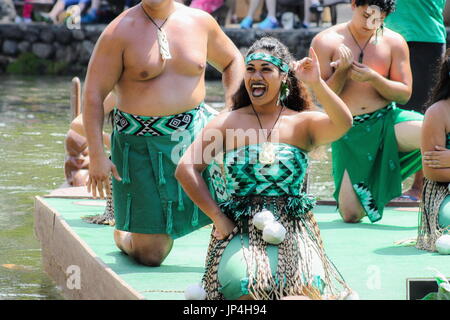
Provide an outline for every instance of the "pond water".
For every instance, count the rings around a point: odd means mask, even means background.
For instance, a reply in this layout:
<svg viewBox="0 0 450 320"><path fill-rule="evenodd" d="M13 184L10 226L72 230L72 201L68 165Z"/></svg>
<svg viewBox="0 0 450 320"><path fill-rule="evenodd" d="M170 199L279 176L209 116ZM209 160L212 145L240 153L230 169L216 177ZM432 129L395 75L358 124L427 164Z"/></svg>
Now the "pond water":
<svg viewBox="0 0 450 320"><path fill-rule="evenodd" d="M64 140L70 120L70 86L71 78L63 77L0 77L0 254L0 299L63 299L52 281L42 270L40 245L33 232L33 218L34 196L43 195L63 184L64 180L63 164L64 160ZM330 199L333 188L331 176L329 147L323 147L313 154L310 177L310 192L320 199ZM209 82L207 89L207 101L220 101L223 93L221 82ZM218 107L220 102L212 105Z"/></svg>

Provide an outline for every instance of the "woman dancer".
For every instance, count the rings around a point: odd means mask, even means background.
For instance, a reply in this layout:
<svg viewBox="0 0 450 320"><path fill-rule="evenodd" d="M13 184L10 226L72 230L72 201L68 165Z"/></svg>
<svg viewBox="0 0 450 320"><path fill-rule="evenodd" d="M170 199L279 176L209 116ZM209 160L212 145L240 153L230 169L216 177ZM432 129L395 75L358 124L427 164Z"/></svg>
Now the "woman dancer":
<svg viewBox="0 0 450 320"><path fill-rule="evenodd" d="M419 232L416 247L423 250L436 251L435 242L450 226L450 192L448 187L450 180L450 64L450 50L447 50L444 60L441 64L439 81L434 90L432 98L432 104L425 114L422 130L422 145L421 149L423 156L423 169L425 177L425 181L423 190L421 208L422 213L419 228Z"/></svg>
<svg viewBox="0 0 450 320"><path fill-rule="evenodd" d="M267 37L259 40L250 48L246 60L246 71L243 83L234 96L233 111L221 113L206 126L201 134L187 150L178 165L176 176L188 195L214 221L214 226L208 251L203 286L209 299L279 299L290 296L318 299L327 298L338 298L341 293L337 288L336 283L349 290L342 278L324 253L318 228L311 211L315 201L301 191L308 164L307 153L315 147L339 139L352 125L352 115L338 96L332 92L320 77L319 65L315 52L311 49L309 58L295 62L285 45L273 38ZM304 84L311 88L327 113L311 111L311 101ZM209 167L215 190L210 192L201 174L214 157L217 162ZM212 149L210 143L212 135L216 152L202 152Z"/></svg>

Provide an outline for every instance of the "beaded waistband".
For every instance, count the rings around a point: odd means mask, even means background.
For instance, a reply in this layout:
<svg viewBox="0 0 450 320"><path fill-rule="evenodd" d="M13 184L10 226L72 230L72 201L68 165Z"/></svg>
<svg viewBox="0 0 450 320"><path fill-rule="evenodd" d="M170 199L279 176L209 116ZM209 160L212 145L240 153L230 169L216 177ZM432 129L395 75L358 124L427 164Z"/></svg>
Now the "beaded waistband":
<svg viewBox="0 0 450 320"><path fill-rule="evenodd" d="M193 109L179 114L166 116L141 116L128 113L116 109L114 113L114 127L117 132L124 134L140 136L163 136L172 134L179 130L189 129L195 118L195 116L201 109L204 105L202 102L200 105Z"/></svg>
<svg viewBox="0 0 450 320"><path fill-rule="evenodd" d="M358 123L359 124L364 123L364 122L375 118L379 118L383 117L386 113L394 109L395 108L395 104L389 104L389 105L381 109L375 111L371 113L354 116L353 119L354 123Z"/></svg>

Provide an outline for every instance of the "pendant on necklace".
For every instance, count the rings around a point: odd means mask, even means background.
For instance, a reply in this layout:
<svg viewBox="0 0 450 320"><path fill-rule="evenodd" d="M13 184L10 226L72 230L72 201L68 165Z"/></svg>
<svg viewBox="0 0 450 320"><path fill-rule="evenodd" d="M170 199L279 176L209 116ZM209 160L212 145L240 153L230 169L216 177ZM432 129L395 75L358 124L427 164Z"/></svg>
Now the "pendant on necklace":
<svg viewBox="0 0 450 320"><path fill-rule="evenodd" d="M168 40L167 35L164 30L160 29L159 28L157 32L158 42L159 48L161 56L163 60L168 60L172 58L170 52Z"/></svg>
<svg viewBox="0 0 450 320"><path fill-rule="evenodd" d="M359 63L362 63L363 62L364 54L362 51L359 56Z"/></svg>
<svg viewBox="0 0 450 320"><path fill-rule="evenodd" d="M262 164L273 164L275 161L276 155L275 148L273 144L268 142L266 142L262 144L262 149L259 155L259 162Z"/></svg>

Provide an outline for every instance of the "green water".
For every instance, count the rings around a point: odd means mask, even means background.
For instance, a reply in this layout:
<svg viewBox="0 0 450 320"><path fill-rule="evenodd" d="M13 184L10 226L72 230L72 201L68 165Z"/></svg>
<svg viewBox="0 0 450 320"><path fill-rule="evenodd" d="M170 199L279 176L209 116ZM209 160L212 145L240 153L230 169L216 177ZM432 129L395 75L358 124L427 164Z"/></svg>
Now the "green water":
<svg viewBox="0 0 450 320"><path fill-rule="evenodd" d="M63 142L69 119L69 109L68 100L70 79L50 79L1 77L0 82L0 231L0 299L57 299L61 298L54 284L42 270L41 264L40 247L33 233L33 196L42 195L63 183L63 169L64 149Z"/></svg>
<svg viewBox="0 0 450 320"><path fill-rule="evenodd" d="M32 78L0 77L0 243L0 299L63 299L53 282L42 270L40 246L34 235L33 226L33 216L34 196L46 194L50 191L59 187L64 181L63 163L64 159L64 140L70 120L70 86L71 78L56 78L52 77ZM330 147L322 147L312 155L310 179L310 192L320 199L330 199L333 187L330 164ZM212 82L207 85L207 101L220 101L223 93L220 82ZM212 105L219 107L220 103Z"/></svg>

